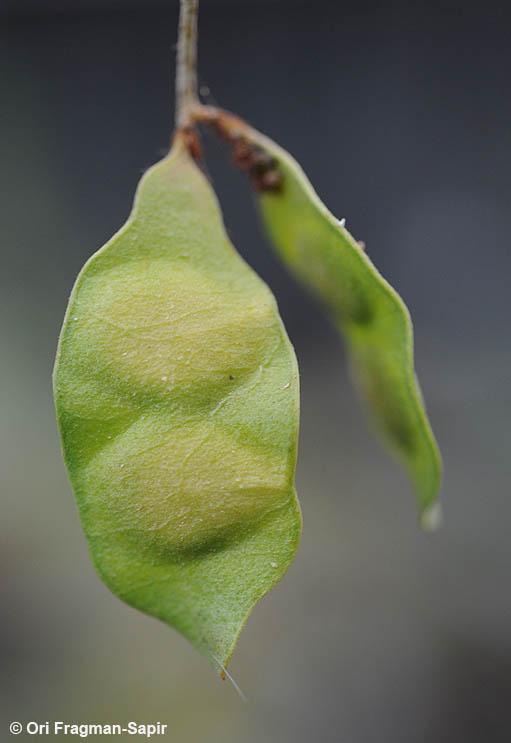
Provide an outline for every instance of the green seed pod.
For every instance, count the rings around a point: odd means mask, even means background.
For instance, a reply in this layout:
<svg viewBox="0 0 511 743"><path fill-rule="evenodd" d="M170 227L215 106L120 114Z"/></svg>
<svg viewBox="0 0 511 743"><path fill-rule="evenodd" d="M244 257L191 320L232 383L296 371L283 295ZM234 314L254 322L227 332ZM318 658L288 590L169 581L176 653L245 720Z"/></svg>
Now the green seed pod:
<svg viewBox="0 0 511 743"><path fill-rule="evenodd" d="M345 337L355 379L383 437L404 464L409 473L418 497L423 527L433 527L439 513L436 502L441 484L441 459L427 416L414 370L412 322L404 302L377 270L364 251L364 247L354 239L344 226L344 221L337 220L320 200L298 163L284 150L266 137L247 127L243 132L246 141L250 141L255 148L264 150L269 158L269 168L263 173L253 168L250 172L259 194L259 202L263 220L277 252L291 272L323 302L333 321Z"/></svg>
<svg viewBox="0 0 511 743"><path fill-rule="evenodd" d="M216 197L179 136L168 156L149 170L141 179L132 213L123 228L85 264L74 286L61 335L54 374L54 393L65 459L94 563L108 587L127 603L172 625L219 665L227 665L237 638L253 606L285 573L297 549L302 522L294 488L299 412L299 386L296 360L271 292L238 255L226 235Z"/></svg>

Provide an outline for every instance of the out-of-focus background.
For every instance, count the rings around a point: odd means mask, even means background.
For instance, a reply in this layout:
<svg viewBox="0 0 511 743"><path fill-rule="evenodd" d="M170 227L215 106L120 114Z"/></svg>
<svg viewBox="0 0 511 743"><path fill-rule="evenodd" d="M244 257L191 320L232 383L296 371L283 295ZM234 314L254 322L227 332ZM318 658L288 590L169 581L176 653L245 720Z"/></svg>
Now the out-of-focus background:
<svg viewBox="0 0 511 743"><path fill-rule="evenodd" d="M121 721L166 722L169 741L221 743L494 743L511 741L511 477L510 212L511 122L509 16L504 4L470 3L203 1L200 22L200 72L206 100L235 110L289 149L300 160L323 199L365 244L372 259L406 299L415 321L417 369L445 460L444 528L432 537L419 532L410 485L369 434L347 375L343 350L327 320L276 262L257 221L248 184L225 162L222 147L207 137L209 171L223 203L226 223L235 244L273 289L301 364L303 413L298 479L305 526L299 557L283 581L255 610L237 648L231 670L250 701L245 705L178 634L116 600L94 574L62 462L54 420L50 379L57 338L69 291L82 263L125 221L140 174L165 151L171 134L173 57L177 18L177 2L140 0L15 0L0 9L2 104L0 123L1 240L0 301L0 590L0 738L7 741L9 720Z"/></svg>

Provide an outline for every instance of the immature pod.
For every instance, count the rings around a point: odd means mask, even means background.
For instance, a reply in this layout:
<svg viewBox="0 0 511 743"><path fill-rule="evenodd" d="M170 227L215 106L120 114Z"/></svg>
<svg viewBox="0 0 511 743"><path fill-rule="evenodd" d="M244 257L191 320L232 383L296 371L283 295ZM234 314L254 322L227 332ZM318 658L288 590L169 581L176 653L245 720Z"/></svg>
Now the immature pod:
<svg viewBox="0 0 511 743"><path fill-rule="evenodd" d="M404 302L377 270L360 244L349 233L342 222L335 218L321 201L298 163L284 150L268 138L236 122L240 132L233 140L235 155L243 154L242 166L248 170L258 191L262 218L276 250L285 264L325 305L333 321L345 337L355 379L383 437L407 468L418 497L422 523L426 528L433 527L439 513L436 504L441 482L441 459L427 416L414 370L412 322Z"/></svg>
<svg viewBox="0 0 511 743"><path fill-rule="evenodd" d="M302 522L294 488L299 412L298 370L295 357L270 290L239 256L226 236L218 203L210 186L178 135L169 156L150 169L141 179L130 218L118 233L84 265L73 289L61 335L54 374L55 400L65 459L94 563L109 588L128 603L169 623L218 664L226 665L240 631L255 603L282 577L296 553Z"/></svg>

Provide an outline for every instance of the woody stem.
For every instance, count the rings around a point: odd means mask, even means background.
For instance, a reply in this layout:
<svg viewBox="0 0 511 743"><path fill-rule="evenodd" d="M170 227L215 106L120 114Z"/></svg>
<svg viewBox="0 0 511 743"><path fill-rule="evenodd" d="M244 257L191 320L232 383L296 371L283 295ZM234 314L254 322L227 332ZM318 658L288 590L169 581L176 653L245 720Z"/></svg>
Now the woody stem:
<svg viewBox="0 0 511 743"><path fill-rule="evenodd" d="M180 11L177 50L176 81L175 85L176 93L175 122L177 129L183 129L193 124L192 110L199 104L197 93L197 42L198 36L197 27L199 0L180 0Z"/></svg>

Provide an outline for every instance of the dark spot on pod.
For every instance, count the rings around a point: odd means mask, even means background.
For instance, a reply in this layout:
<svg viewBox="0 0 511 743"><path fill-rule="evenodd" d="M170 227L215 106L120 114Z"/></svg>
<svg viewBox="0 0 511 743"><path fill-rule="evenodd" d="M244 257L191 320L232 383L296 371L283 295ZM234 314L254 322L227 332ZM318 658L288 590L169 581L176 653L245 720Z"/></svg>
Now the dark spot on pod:
<svg viewBox="0 0 511 743"><path fill-rule="evenodd" d="M398 416L394 408L387 408L386 415L385 424L389 434L400 448L410 454L415 450L415 438L413 428L408 425L408 422Z"/></svg>
<svg viewBox="0 0 511 743"><path fill-rule="evenodd" d="M365 325L370 323L373 318L373 311L371 306L365 297L357 297L352 300L346 308L346 313L350 321L359 325Z"/></svg>
<svg viewBox="0 0 511 743"><path fill-rule="evenodd" d="M403 406L402 402L390 383L386 379L385 369L376 367L370 370L369 374L358 367L358 371L365 379L364 387L368 398L377 413L381 425L398 448L410 455L416 450L416 441L414 425Z"/></svg>
<svg viewBox="0 0 511 743"><path fill-rule="evenodd" d="M237 134L230 137L234 161L238 168L244 172L247 172L255 189L260 192L269 191L276 191L280 190L282 183L282 177L278 169L277 161L262 148L252 143L244 136Z"/></svg>
<svg viewBox="0 0 511 743"><path fill-rule="evenodd" d="M282 177L280 173L277 169L272 169L260 174L258 173L251 176L252 182L256 190L260 192L265 192L270 191L277 192L281 190L282 184Z"/></svg>
<svg viewBox="0 0 511 743"><path fill-rule="evenodd" d="M369 300L360 286L352 283L350 286L345 286L342 291L335 295L335 299L332 303L332 307L340 313L340 318L342 322L352 323L356 325L367 325L374 319L374 310L372 304Z"/></svg>
<svg viewBox="0 0 511 743"><path fill-rule="evenodd" d="M258 147L254 148L252 158L251 172L256 173L260 173L262 174L276 168L276 160L265 152L265 151Z"/></svg>

